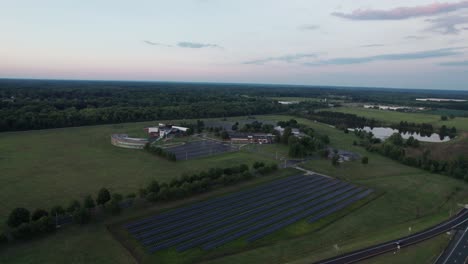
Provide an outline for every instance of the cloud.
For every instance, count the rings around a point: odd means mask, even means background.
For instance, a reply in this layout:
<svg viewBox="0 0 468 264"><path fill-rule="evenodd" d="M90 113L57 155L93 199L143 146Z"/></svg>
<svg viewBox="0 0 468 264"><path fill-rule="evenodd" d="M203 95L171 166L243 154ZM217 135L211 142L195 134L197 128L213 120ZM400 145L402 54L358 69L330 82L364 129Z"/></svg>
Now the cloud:
<svg viewBox="0 0 468 264"><path fill-rule="evenodd" d="M319 25L307 24L306 25L302 25L298 27L300 31L301 30L310 31L314 30L318 30L320 27Z"/></svg>
<svg viewBox="0 0 468 264"><path fill-rule="evenodd" d="M366 45L362 45L359 47L365 48L378 47L382 47L386 45L383 44L370 44Z"/></svg>
<svg viewBox="0 0 468 264"><path fill-rule="evenodd" d="M433 58L445 57L463 54L460 50L466 47L459 47L457 48L449 48L434 50L407 53L403 53L385 54L372 56L362 57L347 57L331 59L327 60L323 60L315 62L304 63L304 65L309 66L332 65L343 65L360 64L378 61L392 61L409 60L413 60Z"/></svg>
<svg viewBox="0 0 468 264"><path fill-rule="evenodd" d="M445 66L468 66L468 60L466 61L461 61L445 62L441 63L438 65Z"/></svg>
<svg viewBox="0 0 468 264"><path fill-rule="evenodd" d="M435 3L427 5L416 6L410 7L400 7L388 10L384 10L362 9L355 10L351 13L334 12L332 15L342 18L353 20L400 20L412 18L414 17L429 16L446 13L454 11L461 9L468 8L468 1L460 1L456 3Z"/></svg>
<svg viewBox="0 0 468 264"><path fill-rule="evenodd" d="M432 19L426 19L426 21L431 23L432 24L427 30L443 34L458 34L465 28L458 28L458 26L464 24L468 24L468 16L460 16L456 15L458 16L448 16Z"/></svg>
<svg viewBox="0 0 468 264"><path fill-rule="evenodd" d="M150 41L146 40L143 41L143 42L149 45L154 46L158 46L169 47L173 47L170 45L164 44Z"/></svg>
<svg viewBox="0 0 468 264"><path fill-rule="evenodd" d="M408 35L410 36L406 36L405 39L412 40L422 40L428 38L424 36Z"/></svg>
<svg viewBox="0 0 468 264"><path fill-rule="evenodd" d="M181 48L190 48L194 49L207 48L222 48L221 46L214 44L195 43L193 43L195 42L181 42L177 43L177 46Z"/></svg>
<svg viewBox="0 0 468 264"><path fill-rule="evenodd" d="M294 54L276 57L270 57L262 59L255 60L249 61L244 62L244 64L251 64L262 65L271 62L277 61L281 62L292 63L302 59L309 58L317 58L317 54L313 53L297 53L299 54Z"/></svg>

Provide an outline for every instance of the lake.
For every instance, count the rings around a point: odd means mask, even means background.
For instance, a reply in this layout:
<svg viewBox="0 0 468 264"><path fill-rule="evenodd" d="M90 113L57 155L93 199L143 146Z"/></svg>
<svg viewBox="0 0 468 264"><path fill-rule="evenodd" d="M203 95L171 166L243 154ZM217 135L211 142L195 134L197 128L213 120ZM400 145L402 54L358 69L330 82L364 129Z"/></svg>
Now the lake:
<svg viewBox="0 0 468 264"><path fill-rule="evenodd" d="M429 136L423 136L418 133L405 132L401 133L399 131L398 129L395 129L387 127L376 127L372 128L367 126L362 129L358 127L358 130L363 130L367 132L372 132L374 135L374 137L384 140L389 137L393 134L395 133L399 133L401 134L404 139L408 139L411 135L412 136L416 139L422 142L435 142L433 143L441 142L445 142L450 141L450 137L446 136L442 140L439 135L440 134L434 133ZM349 130L354 131L354 128Z"/></svg>

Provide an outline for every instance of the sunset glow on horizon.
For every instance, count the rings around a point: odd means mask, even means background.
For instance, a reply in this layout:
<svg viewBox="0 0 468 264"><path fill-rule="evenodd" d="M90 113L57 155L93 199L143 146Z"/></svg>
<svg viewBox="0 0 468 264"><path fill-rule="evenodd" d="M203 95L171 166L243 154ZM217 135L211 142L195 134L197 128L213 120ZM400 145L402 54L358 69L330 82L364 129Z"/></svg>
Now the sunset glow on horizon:
<svg viewBox="0 0 468 264"><path fill-rule="evenodd" d="M287 1L247 0L233 1L197 0L171 1L131 1L115 0L93 1L25 0L25 1L0 1L0 78L28 78L215 82L329 85L444 89L468 89L468 1L429 1L421 0L399 1L378 1L366 0L350 1L334 0L325 2L300 0Z"/></svg>

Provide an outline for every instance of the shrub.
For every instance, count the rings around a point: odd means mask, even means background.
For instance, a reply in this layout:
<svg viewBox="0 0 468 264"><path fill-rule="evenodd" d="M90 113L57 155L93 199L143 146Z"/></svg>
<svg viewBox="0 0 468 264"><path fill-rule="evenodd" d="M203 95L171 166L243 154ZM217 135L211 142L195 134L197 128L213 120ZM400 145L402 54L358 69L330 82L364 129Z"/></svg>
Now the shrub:
<svg viewBox="0 0 468 264"><path fill-rule="evenodd" d="M24 222L22 223L11 232L12 236L16 239L27 239L32 237L32 232L30 224Z"/></svg>
<svg viewBox="0 0 468 264"><path fill-rule="evenodd" d="M114 215L116 215L120 214L121 210L121 208L119 204L119 201L115 199L113 199L110 201L109 208L110 212Z"/></svg>
<svg viewBox="0 0 468 264"><path fill-rule="evenodd" d="M146 189L142 188L141 187L138 191L140 199L141 198L145 198L147 196L148 192Z"/></svg>
<svg viewBox="0 0 468 264"><path fill-rule="evenodd" d="M152 202L156 202L158 199L158 194L153 192L150 192L146 197L147 201Z"/></svg>
<svg viewBox="0 0 468 264"><path fill-rule="evenodd" d="M80 208L81 208L81 205L79 201L77 200L72 200L66 210L67 212L71 213L75 211Z"/></svg>
<svg viewBox="0 0 468 264"><path fill-rule="evenodd" d="M0 233L0 246L3 245L7 244L9 242L8 238L4 233Z"/></svg>
<svg viewBox="0 0 468 264"><path fill-rule="evenodd" d="M90 220L91 216L88 210L89 209L82 208L78 208L73 214L73 221L78 224L82 225L87 224Z"/></svg>
<svg viewBox="0 0 468 264"><path fill-rule="evenodd" d="M84 201L83 205L84 203L84 208L90 209L95 208L96 205L94 200L91 195L89 195L85 197Z"/></svg>
<svg viewBox="0 0 468 264"><path fill-rule="evenodd" d="M113 195L112 193L112 200L114 200L118 202L121 202L123 199L123 195L118 193L114 193Z"/></svg>
<svg viewBox="0 0 468 264"><path fill-rule="evenodd" d="M51 232L55 230L55 225L50 217L46 216L44 216L42 217L36 221L30 223L31 231L32 233L36 234L47 233Z"/></svg>
<svg viewBox="0 0 468 264"><path fill-rule="evenodd" d="M259 169L259 168L264 166L266 165L262 162L257 162L259 161L255 162L254 161L253 168L255 169Z"/></svg>
<svg viewBox="0 0 468 264"><path fill-rule="evenodd" d="M50 215L56 217L54 216L61 215L65 214L65 211L62 206L57 205L57 206L52 207L52 209L50 211Z"/></svg>
<svg viewBox="0 0 468 264"><path fill-rule="evenodd" d="M30 219L30 213L27 209L23 208L15 208L10 214L7 222L8 226L15 228L19 226L23 223L29 223Z"/></svg>
<svg viewBox="0 0 468 264"><path fill-rule="evenodd" d="M98 193L97 200L96 200L98 205L103 205L108 202L111 198L110 193L106 188L101 188Z"/></svg>
<svg viewBox="0 0 468 264"><path fill-rule="evenodd" d="M36 221L40 219L45 216L48 216L49 215L48 212L42 209L36 209L33 213L31 217L32 222L33 221Z"/></svg>
<svg viewBox="0 0 468 264"><path fill-rule="evenodd" d="M361 159L362 164L368 164L369 160L367 156L363 156Z"/></svg>
<svg viewBox="0 0 468 264"><path fill-rule="evenodd" d="M333 155L333 156L331 160L332 165L335 166L339 166L339 162L340 156L337 154Z"/></svg>
<svg viewBox="0 0 468 264"><path fill-rule="evenodd" d="M152 180L148 186L147 189L148 193L152 192L157 194L158 193L160 189L160 185L159 185L158 181L154 180Z"/></svg>

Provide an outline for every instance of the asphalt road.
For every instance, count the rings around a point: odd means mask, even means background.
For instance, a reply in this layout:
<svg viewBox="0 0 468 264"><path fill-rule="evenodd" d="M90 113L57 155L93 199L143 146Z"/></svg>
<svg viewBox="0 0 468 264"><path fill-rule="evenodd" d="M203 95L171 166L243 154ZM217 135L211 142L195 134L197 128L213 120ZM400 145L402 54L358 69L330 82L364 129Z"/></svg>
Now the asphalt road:
<svg viewBox="0 0 468 264"><path fill-rule="evenodd" d="M382 254L398 250L398 244L401 248L418 243L453 229L460 225L468 222L468 209L464 209L454 217L442 223L418 233L377 245L332 258L317 262L317 264L342 264L353 263ZM460 264L464 262L456 262Z"/></svg>
<svg viewBox="0 0 468 264"><path fill-rule="evenodd" d="M453 248L449 248L447 253L448 253L443 260L438 261L438 263L445 264L459 264L468 263L468 226L467 226L462 233L461 237L456 241L455 242Z"/></svg>

